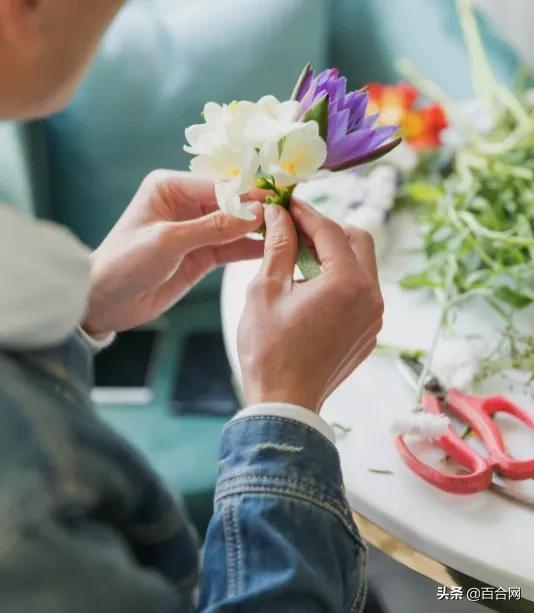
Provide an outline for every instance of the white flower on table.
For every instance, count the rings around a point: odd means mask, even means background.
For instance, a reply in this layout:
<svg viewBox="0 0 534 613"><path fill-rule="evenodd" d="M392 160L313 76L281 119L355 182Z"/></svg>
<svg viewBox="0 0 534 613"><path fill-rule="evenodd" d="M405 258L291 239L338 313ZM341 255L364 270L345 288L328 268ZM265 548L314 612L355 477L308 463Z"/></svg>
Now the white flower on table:
<svg viewBox="0 0 534 613"><path fill-rule="evenodd" d="M461 338L445 339L438 343L434 353L431 365L431 372L445 389L457 388L463 390L471 384L479 369L480 365L478 356L472 344Z"/></svg>
<svg viewBox="0 0 534 613"><path fill-rule="evenodd" d="M260 150L260 162L263 173L274 178L278 187L287 187L307 180L318 172L325 161L327 153L327 147L325 142L319 134L318 124L314 120L306 123L297 124L280 140L267 141Z"/></svg>
<svg viewBox="0 0 534 613"><path fill-rule="evenodd" d="M450 419L445 415L437 415L429 413L425 411L420 411L400 416L394 419L392 426L392 431L398 435L408 435L425 439L433 439L441 437L450 425Z"/></svg>

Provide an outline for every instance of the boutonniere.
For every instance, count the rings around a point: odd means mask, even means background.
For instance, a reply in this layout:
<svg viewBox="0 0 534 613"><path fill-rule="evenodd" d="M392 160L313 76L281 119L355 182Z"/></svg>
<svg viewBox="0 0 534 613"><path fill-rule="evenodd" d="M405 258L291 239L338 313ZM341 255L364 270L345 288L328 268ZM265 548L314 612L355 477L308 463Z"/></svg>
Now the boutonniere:
<svg viewBox="0 0 534 613"><path fill-rule="evenodd" d="M335 67L316 74L309 64L304 69L289 100L281 101L269 94L256 101L237 101L221 105L211 101L206 104L202 115L205 122L188 127L185 132L187 143L185 150L195 156L189 166L193 173L214 180L217 203L224 212L246 219L251 215L241 201L241 197L255 187L272 190L267 203L288 207L295 186L316 177L321 171L335 172L352 168L377 159L390 151L400 143L400 138L395 138L399 125L384 125L379 120L379 113L369 113L369 93L366 88L347 92L347 80ZM304 277L309 279L317 275L321 268L310 251L301 241L297 263Z"/></svg>

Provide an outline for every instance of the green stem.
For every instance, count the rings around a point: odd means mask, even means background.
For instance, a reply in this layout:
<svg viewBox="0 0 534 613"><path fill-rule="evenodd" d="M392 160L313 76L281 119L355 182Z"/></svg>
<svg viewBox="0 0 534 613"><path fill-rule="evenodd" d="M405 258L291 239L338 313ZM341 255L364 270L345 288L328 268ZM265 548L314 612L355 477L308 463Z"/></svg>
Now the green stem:
<svg viewBox="0 0 534 613"><path fill-rule="evenodd" d="M318 276L321 271L320 265L312 251L307 246L304 241L302 236L299 236L298 250L296 264L298 268L305 280L310 280ZM273 190L274 194L267 199L267 204L278 205L288 209L290 205L292 195L296 186L294 185L281 189L276 187L274 181L269 183L267 179L263 179L261 186ZM260 234L265 235L265 227L259 229Z"/></svg>
<svg viewBox="0 0 534 613"><path fill-rule="evenodd" d="M301 237L299 237L299 241L296 264L298 268L305 280L310 280L318 276L321 272L321 268L315 256L312 252L306 245Z"/></svg>

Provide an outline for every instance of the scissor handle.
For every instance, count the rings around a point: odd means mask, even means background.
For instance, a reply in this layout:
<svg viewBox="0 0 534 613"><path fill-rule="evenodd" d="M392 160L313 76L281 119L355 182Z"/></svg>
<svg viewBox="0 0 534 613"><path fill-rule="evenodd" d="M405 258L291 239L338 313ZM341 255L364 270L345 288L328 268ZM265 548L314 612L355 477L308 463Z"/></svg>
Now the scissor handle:
<svg viewBox="0 0 534 613"><path fill-rule="evenodd" d="M454 389L447 392L446 401L449 410L472 427L478 435L488 451L489 456L488 461L493 468L505 477L514 480L522 480L534 477L534 458L523 460L516 459L508 454L500 431L491 416L498 412L508 413L518 419L528 427L534 431L534 417L506 398L501 396L473 396L465 394L458 390Z"/></svg>
<svg viewBox="0 0 534 613"><path fill-rule="evenodd" d="M479 455L466 444L464 440L449 426L444 434L435 440L434 444L442 449L450 456L471 472L462 476L450 474L438 470L422 462L411 450L406 444L403 435L396 437L396 445L401 457L411 470L426 481L442 490L456 494L470 494L484 490L490 485L492 477L492 467ZM441 416L442 412L439 399L434 394L424 394L422 400L423 408L430 413Z"/></svg>

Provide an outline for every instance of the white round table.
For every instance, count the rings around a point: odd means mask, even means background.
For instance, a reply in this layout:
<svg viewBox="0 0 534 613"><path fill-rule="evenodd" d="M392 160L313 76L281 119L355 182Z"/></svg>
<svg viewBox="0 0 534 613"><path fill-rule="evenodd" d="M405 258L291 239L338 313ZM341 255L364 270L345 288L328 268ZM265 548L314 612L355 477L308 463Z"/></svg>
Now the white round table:
<svg viewBox="0 0 534 613"><path fill-rule="evenodd" d="M444 567L457 574L449 584L460 585L461 574L494 587L521 587L522 608L515 608L509 601L510 611L533 611L534 591L534 509L514 502L490 490L469 496L447 494L427 484L407 469L396 452L391 431L393 416L409 410L413 403L413 394L400 375L393 358L371 357L331 396L321 413L328 422L336 422L350 429L347 433L338 433L337 440L348 499L354 510L362 517L367 529L371 527L383 532L374 542L398 559L444 583L439 574L418 567L417 555L431 568L432 564ZM400 219L398 231L392 233L392 244L380 267L385 305L384 327L378 341L399 346L428 348L438 319L437 307L428 296L400 290L397 283L399 269L405 269L402 223ZM244 306L246 287L258 268L257 261L229 265L225 271L222 294L222 320L227 351L236 381L240 379L236 342L237 325ZM534 449L534 437L520 429L512 432L513 450L527 458ZM470 330L479 330L484 317L477 311L466 315L460 324ZM523 394L506 391L508 396L534 412L534 401ZM411 552L410 559L397 554L399 542ZM530 494L534 489L533 480L526 485ZM479 601L487 606L496 606L493 602ZM491 326L483 332L491 334Z"/></svg>

